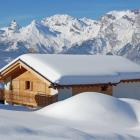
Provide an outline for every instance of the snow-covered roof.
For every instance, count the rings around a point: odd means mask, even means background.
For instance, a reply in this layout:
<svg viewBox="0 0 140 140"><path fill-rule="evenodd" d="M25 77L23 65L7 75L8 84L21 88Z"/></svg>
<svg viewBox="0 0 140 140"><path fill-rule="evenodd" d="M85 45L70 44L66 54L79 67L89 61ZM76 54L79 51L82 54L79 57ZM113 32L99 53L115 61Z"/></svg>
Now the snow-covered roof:
<svg viewBox="0 0 140 140"><path fill-rule="evenodd" d="M136 64L125 58L123 58L119 56L99 55L66 55L58 54L60 55L54 54L26 54L19 57L6 66L0 70L0 72L7 68L7 67L13 63L18 60L20 60L25 63L40 74L41 75L49 80L53 83L64 85L84 84L88 84L109 83L117 83L123 80L136 79L140 79L140 65Z"/></svg>

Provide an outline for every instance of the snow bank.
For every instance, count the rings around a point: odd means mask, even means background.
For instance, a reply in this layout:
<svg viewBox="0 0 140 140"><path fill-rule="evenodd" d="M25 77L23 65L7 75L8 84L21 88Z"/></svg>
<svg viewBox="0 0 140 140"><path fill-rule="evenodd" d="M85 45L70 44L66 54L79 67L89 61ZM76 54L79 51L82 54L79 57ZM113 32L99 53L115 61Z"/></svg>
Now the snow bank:
<svg viewBox="0 0 140 140"><path fill-rule="evenodd" d="M86 93L79 94L68 99L51 105L42 109L37 112L40 114L45 115L56 118L67 120L78 121L78 122L81 121L87 123L96 123L105 125L109 125L125 127L137 125L138 119L136 116L134 109L127 103L120 100L116 98L105 95L101 95L100 93L88 92L84 92Z"/></svg>
<svg viewBox="0 0 140 140"><path fill-rule="evenodd" d="M129 105L133 110L135 113L137 119L140 123L140 101L138 100L131 99L125 98L121 98L120 100L124 101L129 104Z"/></svg>
<svg viewBox="0 0 140 140"><path fill-rule="evenodd" d="M0 105L0 138L4 140L19 140L17 139L24 140L32 140L30 139L39 140L37 139L46 140L105 140L140 140L140 102L135 100L127 99L119 99L106 95L98 93L94 93L87 92L89 93L82 93L78 95L72 97L63 101L58 102L37 111L30 111L20 107L11 108L11 106Z"/></svg>

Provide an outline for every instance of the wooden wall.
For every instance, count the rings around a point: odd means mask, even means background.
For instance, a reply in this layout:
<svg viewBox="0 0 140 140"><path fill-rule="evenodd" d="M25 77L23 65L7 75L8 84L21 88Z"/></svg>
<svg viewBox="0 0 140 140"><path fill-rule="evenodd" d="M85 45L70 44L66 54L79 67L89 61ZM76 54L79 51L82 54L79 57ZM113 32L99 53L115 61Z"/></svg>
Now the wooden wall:
<svg viewBox="0 0 140 140"><path fill-rule="evenodd" d="M49 82L47 83L44 82L38 78L36 77L38 76L33 75L31 72L27 71L25 72L12 80L12 87L13 91L17 91L18 90L19 92L19 89L22 94L23 90L25 92L32 92L33 94L40 93L48 95L50 95L50 87L49 89L50 84ZM32 85L32 86L31 90L26 90L25 87L25 82L27 81L31 81Z"/></svg>
<svg viewBox="0 0 140 140"><path fill-rule="evenodd" d="M85 92L97 92L104 93L108 95L111 95L112 97L112 86L111 85L105 86L107 85L103 86L105 85L80 85L78 86L74 86L72 87L72 91L73 95L80 94L78 93Z"/></svg>
<svg viewBox="0 0 140 140"><path fill-rule="evenodd" d="M41 80L35 75L28 71L25 72L16 77L11 80L12 81L11 86L11 90L7 91L5 91L5 97L6 101L10 102L11 103L20 104L30 106L35 106L33 107L41 106L39 107L45 106L52 103L53 102L57 101L57 95L52 96L50 95L51 91L50 87L49 89L50 84L49 82ZM30 89L26 89L25 87L25 83L26 81L30 81L31 83L31 87Z"/></svg>

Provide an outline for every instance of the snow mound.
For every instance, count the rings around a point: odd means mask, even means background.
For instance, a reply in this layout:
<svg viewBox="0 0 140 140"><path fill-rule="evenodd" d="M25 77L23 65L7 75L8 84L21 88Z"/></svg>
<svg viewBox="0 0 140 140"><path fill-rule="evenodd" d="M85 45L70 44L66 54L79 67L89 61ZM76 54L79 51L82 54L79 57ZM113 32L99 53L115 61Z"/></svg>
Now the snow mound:
<svg viewBox="0 0 140 140"><path fill-rule="evenodd" d="M134 108L126 102L122 100L106 95L98 93L92 92L85 92L72 97L63 101L61 101L46 107L36 112L39 113L39 114L55 118L57 118L69 121L84 122L90 124L96 123L99 125L106 126L111 126L118 127L118 126L125 127L129 127L134 126L138 123L138 119L136 114ZM138 107L137 110L140 110Z"/></svg>
<svg viewBox="0 0 140 140"><path fill-rule="evenodd" d="M82 93L63 101L56 103L37 111L28 111L23 108L19 107L12 107L8 105L0 105L0 138L3 140L33 140L31 139L38 140L38 139L45 140L104 140L140 140L140 107L140 102L135 100L127 99L117 99L103 94L97 93L92 93L86 92L88 93Z"/></svg>

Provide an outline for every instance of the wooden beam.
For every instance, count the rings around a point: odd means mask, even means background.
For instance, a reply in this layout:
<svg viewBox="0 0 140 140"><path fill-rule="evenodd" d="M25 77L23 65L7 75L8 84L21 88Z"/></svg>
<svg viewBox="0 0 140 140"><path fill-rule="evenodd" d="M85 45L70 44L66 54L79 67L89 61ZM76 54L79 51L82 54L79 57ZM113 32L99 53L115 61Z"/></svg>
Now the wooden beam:
<svg viewBox="0 0 140 140"><path fill-rule="evenodd" d="M5 77L11 73L19 67L19 63L18 65L16 65L7 71L6 71L3 73L1 73L2 77Z"/></svg>
<svg viewBox="0 0 140 140"><path fill-rule="evenodd" d="M1 75L5 75L5 73L7 73L13 70L14 68L15 70L15 67L19 66L19 61L17 61L5 69L1 72Z"/></svg>
<svg viewBox="0 0 140 140"><path fill-rule="evenodd" d="M140 82L140 79L130 79L126 80L121 80L121 82L126 83L131 83L136 82Z"/></svg>
<svg viewBox="0 0 140 140"><path fill-rule="evenodd" d="M106 84L100 83L102 84L97 83L99 84L84 84L70 85L54 85L54 87L59 88L63 88L76 87L80 87L78 88L82 87L81 88L85 87L89 87L89 88L93 87L97 86L95 87L100 86L113 86L119 83L112 83L114 84L108 83L104 83Z"/></svg>

